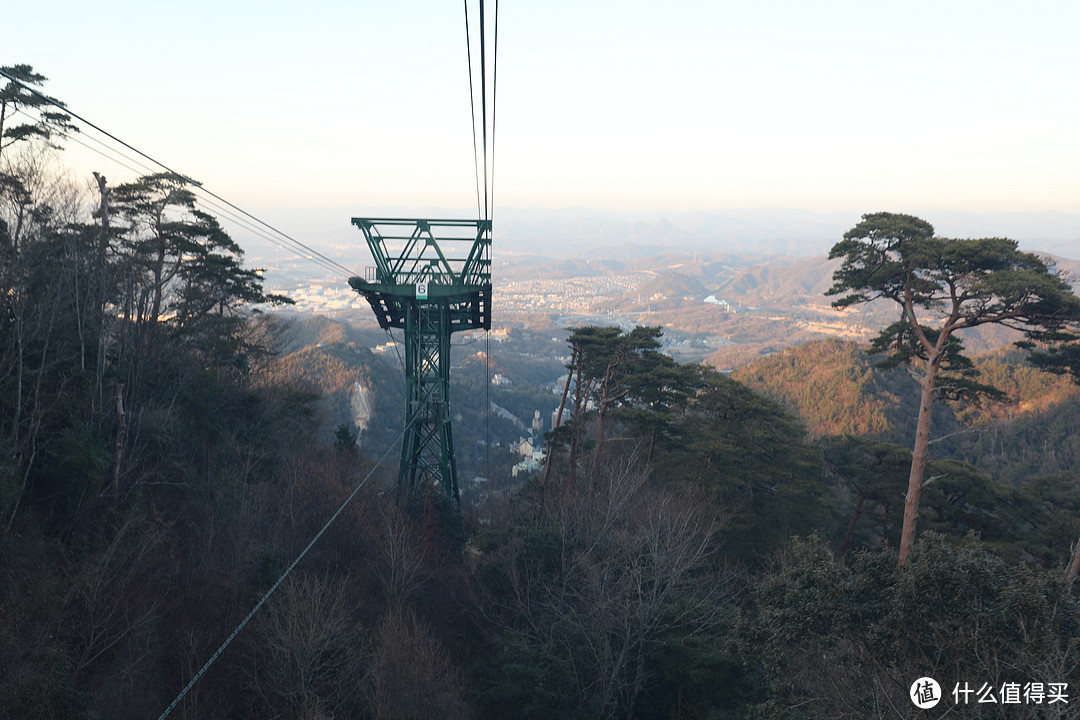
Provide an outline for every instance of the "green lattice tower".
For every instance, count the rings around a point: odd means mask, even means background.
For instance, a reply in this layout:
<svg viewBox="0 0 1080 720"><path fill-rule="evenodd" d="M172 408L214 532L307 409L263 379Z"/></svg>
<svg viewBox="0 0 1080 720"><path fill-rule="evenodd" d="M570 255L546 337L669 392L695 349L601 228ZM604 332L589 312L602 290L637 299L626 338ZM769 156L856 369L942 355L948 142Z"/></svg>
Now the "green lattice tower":
<svg viewBox="0 0 1080 720"><path fill-rule="evenodd" d="M364 278L352 277L348 283L369 301L381 327L404 329L406 387L405 432L402 443L397 488L398 502L426 484L435 482L455 501L460 497L454 452L449 395L450 337L456 331L491 327L490 220L459 220L352 218L352 223L363 231L375 263Z"/></svg>

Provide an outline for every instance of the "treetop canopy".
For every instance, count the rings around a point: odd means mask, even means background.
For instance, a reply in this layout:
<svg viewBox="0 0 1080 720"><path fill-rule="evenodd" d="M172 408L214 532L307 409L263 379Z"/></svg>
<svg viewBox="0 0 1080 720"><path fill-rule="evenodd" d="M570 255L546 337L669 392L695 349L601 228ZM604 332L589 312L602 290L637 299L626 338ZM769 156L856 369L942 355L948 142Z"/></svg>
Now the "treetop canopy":
<svg viewBox="0 0 1080 720"><path fill-rule="evenodd" d="M831 249L830 259L843 258L843 262L834 274L834 284L826 294L841 295L832 305L844 307L885 297L903 306L910 320L918 307L948 317L947 328L958 329L992 323L1010 326L1036 338L1080 318L1080 302L1069 286L1042 257L1020 250L1016 241L1005 238L953 239L935 236L933 226L915 216L889 213L868 214Z"/></svg>

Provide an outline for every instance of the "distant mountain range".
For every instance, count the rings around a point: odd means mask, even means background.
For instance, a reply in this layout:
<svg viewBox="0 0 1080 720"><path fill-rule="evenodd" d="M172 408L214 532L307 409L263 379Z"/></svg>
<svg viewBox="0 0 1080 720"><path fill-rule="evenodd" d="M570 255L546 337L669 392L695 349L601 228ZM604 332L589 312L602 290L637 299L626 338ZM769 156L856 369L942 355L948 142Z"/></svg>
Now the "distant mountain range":
<svg viewBox="0 0 1080 720"><path fill-rule="evenodd" d="M739 254L805 256L823 255L861 218L859 213L822 213L784 208L695 212L651 213L602 212L584 208L550 209L499 208L494 218L496 256L502 253L560 258L585 258L626 261L663 253L723 252ZM1018 240L1024 249L1080 259L1080 214L1056 212L982 213L916 210L911 212L931 222L939 234L948 237L1008 237ZM350 225L351 217L373 214L358 207L334 207L326 208L264 208L257 212L297 238L351 266L367 263L367 252L361 233ZM435 208L397 208L386 215L413 217L466 217L467 213ZM236 239L255 256L271 249L268 243L237 230Z"/></svg>
<svg viewBox="0 0 1080 720"><path fill-rule="evenodd" d="M550 211L509 209L500 211L498 233L503 250L576 258L584 255L623 260L677 250L775 255L824 255L861 217L857 213L820 213L789 209L763 209L715 212L672 213L653 217L600 213L582 209ZM1009 237L1018 240L1024 249L1075 258L1080 257L1080 215L1055 212L1027 213L982 213L936 212L919 215L934 224L938 234L947 237Z"/></svg>

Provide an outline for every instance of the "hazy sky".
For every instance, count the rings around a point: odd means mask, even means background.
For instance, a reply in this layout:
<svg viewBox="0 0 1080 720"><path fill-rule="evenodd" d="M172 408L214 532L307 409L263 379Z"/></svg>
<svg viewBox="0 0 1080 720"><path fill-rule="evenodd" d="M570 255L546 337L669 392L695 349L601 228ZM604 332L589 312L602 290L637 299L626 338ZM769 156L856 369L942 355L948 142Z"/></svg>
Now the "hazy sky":
<svg viewBox="0 0 1080 720"><path fill-rule="evenodd" d="M1080 3L1031 1L787 2L557 0L503 1L500 8L495 194L496 205L655 210L794 207L818 211L1049 210L1080 212L1080 47ZM170 4L111 0L54 0L46 6L10 2L1 14L0 66L27 62L51 79L45 88L80 114L241 206L354 206L360 214L391 206L475 207L462 3L451 0L321 2L198 0ZM83 171L97 168L116 181L130 179L130 172L73 147L69 160Z"/></svg>

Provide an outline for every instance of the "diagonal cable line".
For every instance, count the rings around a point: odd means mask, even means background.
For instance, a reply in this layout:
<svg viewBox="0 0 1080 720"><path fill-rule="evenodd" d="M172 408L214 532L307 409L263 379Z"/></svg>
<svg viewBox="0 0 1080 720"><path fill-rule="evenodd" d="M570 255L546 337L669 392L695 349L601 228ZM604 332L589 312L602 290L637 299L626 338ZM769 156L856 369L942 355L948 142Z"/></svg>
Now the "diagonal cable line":
<svg viewBox="0 0 1080 720"><path fill-rule="evenodd" d="M80 134L65 134L63 136L65 141L73 142L136 174L141 174L147 172L154 172L154 168L114 148L109 147L106 143L90 135ZM35 122L41 122L41 117L35 117L21 108L16 108L14 113ZM116 155L133 164L138 165L140 169L134 167L113 156ZM96 148L85 142L82 138L97 144L101 148Z"/></svg>
<svg viewBox="0 0 1080 720"><path fill-rule="evenodd" d="M60 109L67 114L99 132L160 167L169 173L176 176L193 185L199 186L199 183L173 169L108 132L102 128L74 112L58 100L44 94L32 87L27 85L2 69L0 71L1 75L28 92Z"/></svg>
<svg viewBox="0 0 1080 720"><path fill-rule="evenodd" d="M319 257L303 254L287 243L269 235L263 230L215 201L200 197L198 200L199 204L204 205L214 210L219 215L226 218L237 226L272 244L304 259L308 260L335 274L340 273L340 266L326 262Z"/></svg>
<svg viewBox="0 0 1080 720"><path fill-rule="evenodd" d="M302 253L287 243L267 234L264 230L254 225L224 206L206 198L197 198L198 202L211 208L219 215L224 217L237 226L268 242L304 259L308 260L335 274L340 273L340 266L326 261L318 257ZM79 137L70 134L64 138L71 141L104 158L138 175L147 172L153 172L154 168L110 146L91 135L83 135ZM19 108L16 113L32 120L38 119ZM94 147L81 139L84 137L101 147ZM113 155L118 156L138 166L137 168L122 161Z"/></svg>
<svg viewBox="0 0 1080 720"><path fill-rule="evenodd" d="M340 515L379 468L404 436L406 427L397 442L393 443L379 460L300 553L222 644L160 716L157 720L164 720L184 698L192 688L231 643L275 591Z"/></svg>
<svg viewBox="0 0 1080 720"><path fill-rule="evenodd" d="M219 201L249 219L273 232L293 244L305 250L312 255L319 258L340 270L348 276L354 276L359 274L323 254L306 244L298 240L248 212L202 186L198 184L196 192L201 192Z"/></svg>
<svg viewBox="0 0 1080 720"><path fill-rule="evenodd" d="M313 255L321 258L349 276L357 274L350 269L248 212L202 186L202 184L181 173L174 170L166 164L143 152L97 125L76 113L57 100L27 85L0 68L1 75L28 92L60 109L67 114L173 175L183 181L190 184L198 190L212 197L241 214Z"/></svg>

